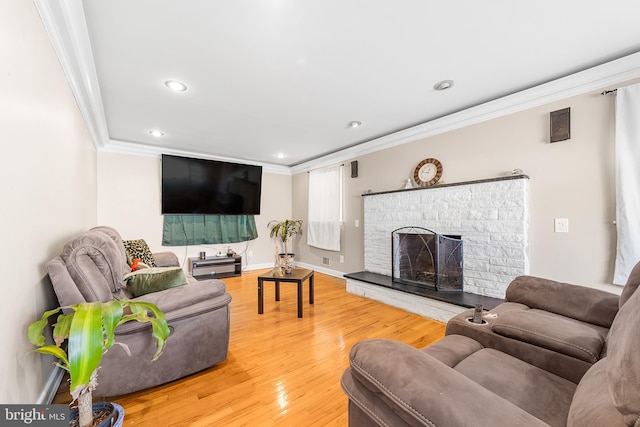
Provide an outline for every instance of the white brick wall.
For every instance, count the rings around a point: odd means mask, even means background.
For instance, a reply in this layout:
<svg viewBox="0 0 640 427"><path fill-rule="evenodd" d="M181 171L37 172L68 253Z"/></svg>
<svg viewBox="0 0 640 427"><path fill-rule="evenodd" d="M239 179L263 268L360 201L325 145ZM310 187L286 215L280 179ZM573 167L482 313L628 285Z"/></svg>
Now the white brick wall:
<svg viewBox="0 0 640 427"><path fill-rule="evenodd" d="M461 235L464 242L464 291L504 299L506 288L512 279L529 271L528 254L528 177L524 176L514 179L490 180L416 190L364 195L364 258L366 271L391 276L391 231L408 226L420 226L441 234Z"/></svg>

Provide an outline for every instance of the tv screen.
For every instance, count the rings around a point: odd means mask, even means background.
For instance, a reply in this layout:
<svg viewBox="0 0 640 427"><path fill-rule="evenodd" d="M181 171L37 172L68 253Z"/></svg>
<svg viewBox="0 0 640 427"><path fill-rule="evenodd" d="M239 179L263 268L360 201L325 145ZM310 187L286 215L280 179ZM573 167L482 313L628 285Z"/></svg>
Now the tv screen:
<svg viewBox="0 0 640 427"><path fill-rule="evenodd" d="M162 155L162 214L207 214L230 215L245 215L260 214L260 209L262 166L249 165L210 160L182 157L170 155Z"/></svg>

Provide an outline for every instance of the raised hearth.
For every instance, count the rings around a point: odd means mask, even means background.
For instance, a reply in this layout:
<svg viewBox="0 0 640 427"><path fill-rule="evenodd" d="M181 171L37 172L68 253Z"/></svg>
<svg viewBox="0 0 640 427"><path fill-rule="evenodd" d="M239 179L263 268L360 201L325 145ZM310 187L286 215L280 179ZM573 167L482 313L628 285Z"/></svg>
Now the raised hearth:
<svg viewBox="0 0 640 427"><path fill-rule="evenodd" d="M423 286L394 282L391 277L375 273L363 272L344 274L345 278L375 285L414 295L425 297L464 308L474 308L476 304L482 304L484 308L488 310L492 309L505 300L466 292L445 292L427 289Z"/></svg>

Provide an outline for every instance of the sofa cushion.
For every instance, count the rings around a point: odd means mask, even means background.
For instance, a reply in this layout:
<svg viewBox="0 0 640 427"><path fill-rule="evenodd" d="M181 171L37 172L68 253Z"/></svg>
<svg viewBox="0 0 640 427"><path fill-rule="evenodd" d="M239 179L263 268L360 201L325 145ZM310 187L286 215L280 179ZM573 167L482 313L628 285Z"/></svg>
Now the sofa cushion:
<svg viewBox="0 0 640 427"><path fill-rule="evenodd" d="M187 283L187 280L184 271L181 267L154 267L137 270L126 274L123 277L126 282L127 289L136 297L150 293L156 292L174 287L181 286Z"/></svg>
<svg viewBox="0 0 640 427"><path fill-rule="evenodd" d="M609 388L616 407L623 415L628 426L640 426L640 359L639 355L640 343L640 292L634 292L620 310L610 330L606 371Z"/></svg>
<svg viewBox="0 0 640 427"><path fill-rule="evenodd" d="M90 231L95 232L99 232L105 234L114 241L118 249L118 256L121 263L128 265L127 260L127 256L123 245L123 241L118 231L111 227L105 226L98 226L90 229Z"/></svg>
<svg viewBox="0 0 640 427"><path fill-rule="evenodd" d="M506 301L517 302L536 309L558 314L585 322L609 328L618 310L619 296L602 290L553 281L548 279L530 276L520 276L513 280L507 289L505 299Z"/></svg>
<svg viewBox="0 0 640 427"><path fill-rule="evenodd" d="M472 354L459 363L454 369L468 377L488 390L520 407L530 414L552 426L564 426L576 385L569 381L499 351L485 348Z"/></svg>
<svg viewBox="0 0 640 427"><path fill-rule="evenodd" d="M155 260L145 240L143 239L138 239L136 240L126 240L122 242L127 256L127 261L129 265L132 265L134 259L140 259L142 262L150 267L157 267Z"/></svg>
<svg viewBox="0 0 640 427"><path fill-rule="evenodd" d="M629 276L620 296L619 304L620 309L626 302L636 291L640 285L640 261L632 270Z"/></svg>
<svg viewBox="0 0 640 427"><path fill-rule="evenodd" d="M465 336L459 335L448 335L437 342L426 347L422 351L430 355L450 367L454 367L467 357L483 348L483 346L475 340Z"/></svg>
<svg viewBox="0 0 640 427"><path fill-rule="evenodd" d="M536 426L549 426L502 397L493 393L460 372L452 369L428 354L402 342L382 339L367 339L359 342L352 347L349 357L351 369L347 370L345 376L352 376L354 381L348 381L343 377L342 386L352 402L357 402L361 409L370 408L369 413L373 417L389 408L402 419L404 424L392 423L378 425L443 426L501 426L508 420L509 425ZM484 366L484 371L492 371L495 366ZM354 383L363 387L353 387Z"/></svg>
<svg viewBox="0 0 640 427"><path fill-rule="evenodd" d="M494 333L568 355L593 364L598 360L604 345L607 330L559 315L539 310L531 310L513 311L505 312L491 323L491 329Z"/></svg>
<svg viewBox="0 0 640 427"><path fill-rule="evenodd" d="M618 410L614 406L611 394L608 387L606 375L606 368L607 360L606 358L599 361L588 371L580 382L575 392L569 412L567 422L567 427L580 427L589 425L604 426L624 426L625 424L622 416Z"/></svg>
<svg viewBox="0 0 640 427"><path fill-rule="evenodd" d="M113 298L113 293L117 293L124 284L123 277L127 272L126 264L121 263L118 254L118 248L115 242L104 233L89 231L79 235L66 244L60 256L66 266L70 276L84 298L88 302L100 301L105 302Z"/></svg>

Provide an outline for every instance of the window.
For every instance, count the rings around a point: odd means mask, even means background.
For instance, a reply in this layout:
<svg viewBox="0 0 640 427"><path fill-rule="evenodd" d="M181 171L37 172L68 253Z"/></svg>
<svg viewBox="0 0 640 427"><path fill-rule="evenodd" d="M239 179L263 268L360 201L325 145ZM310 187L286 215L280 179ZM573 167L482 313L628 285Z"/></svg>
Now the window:
<svg viewBox="0 0 640 427"><path fill-rule="evenodd" d="M340 242L341 224L343 220L343 165L319 170L311 171L309 175L309 192L307 242L310 246L335 251L340 251Z"/></svg>

